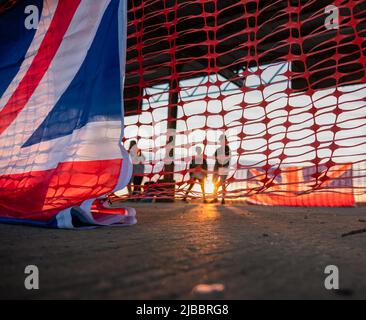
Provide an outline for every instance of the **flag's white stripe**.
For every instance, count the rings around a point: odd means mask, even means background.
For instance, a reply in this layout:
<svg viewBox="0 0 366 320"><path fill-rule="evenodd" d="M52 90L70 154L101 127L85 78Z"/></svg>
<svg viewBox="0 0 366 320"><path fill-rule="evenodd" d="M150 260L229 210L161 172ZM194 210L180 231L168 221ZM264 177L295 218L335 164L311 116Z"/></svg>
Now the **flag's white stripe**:
<svg viewBox="0 0 366 320"><path fill-rule="evenodd" d="M63 210L59 213L58 213L56 217L57 223L57 227L61 229L73 229L74 227L72 223L71 208L66 208L68 209Z"/></svg>
<svg viewBox="0 0 366 320"><path fill-rule="evenodd" d="M26 54L25 58L20 67L19 71L9 86L4 93L0 100L0 111L2 110L16 90L20 82L23 78L29 69L49 28L55 13L58 4L58 0L44 0L42 15L40 19L38 27L33 40Z"/></svg>
<svg viewBox="0 0 366 320"><path fill-rule="evenodd" d="M18 158L21 152L23 158L29 156L32 161L31 153L34 152L34 148L29 148L21 149L22 145L27 141L44 120L73 80L85 59L88 51L92 44L106 9L111 0L100 0L96 1L82 0L74 16L57 53L45 75L29 101L13 123L6 129L0 137L0 158L7 158L7 154L12 153L11 163ZM10 140L13 146L7 146ZM64 161L62 156L60 162Z"/></svg>
<svg viewBox="0 0 366 320"><path fill-rule="evenodd" d="M120 141L121 121L104 121L102 122L92 122L80 129L76 130L70 135L48 141L19 150L17 154L9 154L0 158L0 175L9 174L20 174L33 171L42 171L56 168L60 162L106 160L121 159L121 151L119 147Z"/></svg>
<svg viewBox="0 0 366 320"><path fill-rule="evenodd" d="M117 226L115 227L128 226L133 225L137 223L136 214L136 210L133 208L128 208L130 207L122 208L126 211L124 215L109 215L107 214L101 219L96 220L91 213L90 208L86 211L81 206L78 208L68 208L60 212L56 217L57 227L61 229L88 229L92 226ZM72 209L79 210L79 214L84 216L84 218L90 225L91 226L78 227L73 226L71 212Z"/></svg>

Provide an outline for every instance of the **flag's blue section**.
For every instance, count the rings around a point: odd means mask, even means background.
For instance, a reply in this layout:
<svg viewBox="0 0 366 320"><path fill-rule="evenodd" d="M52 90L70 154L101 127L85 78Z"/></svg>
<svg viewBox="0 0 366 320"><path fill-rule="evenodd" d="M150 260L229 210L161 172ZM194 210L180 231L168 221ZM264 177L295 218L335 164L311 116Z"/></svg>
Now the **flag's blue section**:
<svg viewBox="0 0 366 320"><path fill-rule="evenodd" d="M25 13L25 8L29 5L33 5L37 7L39 12L39 16L41 16L43 5L43 0L26 0L20 1L10 10L1 15L0 22L0 98L17 74L34 37L36 30L34 29L28 30L25 26L25 20L27 16Z"/></svg>
<svg viewBox="0 0 366 320"><path fill-rule="evenodd" d="M81 128L90 122L118 119L121 119L122 114L121 105L121 81L119 72L120 68L118 40L118 1L112 1L105 13L93 43L81 68L67 90L41 125L24 145L26 147L42 142L65 136L70 134L75 130Z"/></svg>

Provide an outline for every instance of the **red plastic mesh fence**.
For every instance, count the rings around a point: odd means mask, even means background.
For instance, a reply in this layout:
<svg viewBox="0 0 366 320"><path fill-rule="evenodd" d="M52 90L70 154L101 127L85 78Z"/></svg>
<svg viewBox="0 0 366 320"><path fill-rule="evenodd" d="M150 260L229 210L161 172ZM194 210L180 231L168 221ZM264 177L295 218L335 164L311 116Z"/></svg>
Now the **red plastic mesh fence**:
<svg viewBox="0 0 366 320"><path fill-rule="evenodd" d="M355 201L363 201L366 188L366 1L290 0L131 0L129 4L129 22L126 83L125 88L125 127L126 147L134 140L138 143L131 151L135 164L128 197L148 199L156 198L203 197L202 190L207 198L246 199L252 203L290 205L349 205Z"/></svg>

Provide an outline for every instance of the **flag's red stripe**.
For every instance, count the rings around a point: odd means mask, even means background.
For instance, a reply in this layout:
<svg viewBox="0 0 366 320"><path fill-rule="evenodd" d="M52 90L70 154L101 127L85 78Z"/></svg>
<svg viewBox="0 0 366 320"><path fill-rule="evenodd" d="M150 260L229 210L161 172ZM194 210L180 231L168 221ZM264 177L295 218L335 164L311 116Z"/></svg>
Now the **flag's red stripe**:
<svg viewBox="0 0 366 320"><path fill-rule="evenodd" d="M79 162L74 162L60 163L58 167L54 169L43 171L36 171L22 174L0 175L0 208L1 216L5 217L46 221L53 217L56 211L58 212L66 208L79 205L86 199L96 198L112 191L117 185L121 173L122 163L123 159L116 159L114 160L106 160Z"/></svg>
<svg viewBox="0 0 366 320"><path fill-rule="evenodd" d="M36 56L34 59L32 64L8 102L0 112L0 135L8 128L25 106L44 76L57 52L62 42L64 36L80 3L80 0L60 0L57 7L54 17Z"/></svg>

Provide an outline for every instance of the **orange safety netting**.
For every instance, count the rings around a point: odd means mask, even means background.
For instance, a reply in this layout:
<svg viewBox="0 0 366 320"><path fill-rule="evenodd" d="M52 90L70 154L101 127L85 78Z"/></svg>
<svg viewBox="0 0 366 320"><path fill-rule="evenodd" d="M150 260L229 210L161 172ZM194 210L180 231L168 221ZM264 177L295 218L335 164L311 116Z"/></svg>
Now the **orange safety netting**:
<svg viewBox="0 0 366 320"><path fill-rule="evenodd" d="M138 144L130 149L135 165L128 197L148 199L165 199L193 197L202 198L203 194L208 198L245 199L252 203L290 205L350 205L363 201L366 188L366 1L282 0L131 0L129 4L129 20L125 101L125 141L127 149L134 140Z"/></svg>

